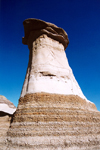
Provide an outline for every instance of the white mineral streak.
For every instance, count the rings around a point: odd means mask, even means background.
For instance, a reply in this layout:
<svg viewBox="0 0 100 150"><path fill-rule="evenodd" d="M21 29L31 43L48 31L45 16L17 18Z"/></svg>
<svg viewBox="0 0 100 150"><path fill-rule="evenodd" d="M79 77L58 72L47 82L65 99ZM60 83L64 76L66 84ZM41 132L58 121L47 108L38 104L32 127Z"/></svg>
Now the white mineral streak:
<svg viewBox="0 0 100 150"><path fill-rule="evenodd" d="M68 95L72 94L73 95L77 95L84 99L85 99L88 101L84 95L83 94L73 74L72 70L69 65L64 49L64 46L60 43L57 41L50 38L46 35L42 35L33 42L32 54L32 58L30 66L27 71L26 77L24 83L22 91L21 96L22 97L28 93L33 93L42 92L51 93Z"/></svg>
<svg viewBox="0 0 100 150"><path fill-rule="evenodd" d="M16 110L16 108L12 108L10 107L6 104L1 104L0 102L0 111L10 114L13 114Z"/></svg>

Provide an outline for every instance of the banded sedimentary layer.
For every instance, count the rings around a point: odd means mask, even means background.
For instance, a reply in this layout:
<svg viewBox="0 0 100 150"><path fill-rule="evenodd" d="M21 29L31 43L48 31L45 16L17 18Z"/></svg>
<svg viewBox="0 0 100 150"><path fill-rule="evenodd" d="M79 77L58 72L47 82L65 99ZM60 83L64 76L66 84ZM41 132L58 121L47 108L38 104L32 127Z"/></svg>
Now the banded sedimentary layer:
<svg viewBox="0 0 100 150"><path fill-rule="evenodd" d="M75 148L78 149L87 149L91 150L92 149L100 146L100 114L97 110L95 105L88 102L78 96L70 95L66 96L57 94L41 93L36 93L32 94L28 94L24 96L25 97L19 99L19 103L18 108L15 114L14 113L13 121L10 128L9 127L8 136L8 146L7 146L9 150L24 149L24 150L29 149L39 150L46 149L51 150L51 149L55 150L60 149L70 149L70 150Z"/></svg>
<svg viewBox="0 0 100 150"><path fill-rule="evenodd" d="M9 128L11 120L12 117L14 112L15 112L16 108L13 104L12 102L11 102L5 97L1 95L0 96L0 149L4 149L6 141L6 138L7 132Z"/></svg>
<svg viewBox="0 0 100 150"><path fill-rule="evenodd" d="M0 149L2 149L3 150L5 146L6 140L6 138L7 132L10 126L10 123L12 115L6 114L8 113L0 112Z"/></svg>

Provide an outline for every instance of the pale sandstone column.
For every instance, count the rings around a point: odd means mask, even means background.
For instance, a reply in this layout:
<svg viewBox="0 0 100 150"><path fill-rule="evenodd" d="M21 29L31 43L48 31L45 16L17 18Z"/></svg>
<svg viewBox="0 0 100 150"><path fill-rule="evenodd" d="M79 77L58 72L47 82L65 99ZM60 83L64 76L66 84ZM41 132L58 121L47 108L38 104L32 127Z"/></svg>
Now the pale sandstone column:
<svg viewBox="0 0 100 150"><path fill-rule="evenodd" d="M67 33L61 28L57 27L56 25L39 20L35 19L28 19L24 21L25 38L24 36L23 40L23 44L24 44L28 45L30 52L29 63L25 80L22 91L21 96L22 97L29 93L34 93L43 92L56 94L73 95L77 95L86 100L87 100L85 96L83 94L77 82L69 65L68 62L65 52L65 50L69 42Z"/></svg>

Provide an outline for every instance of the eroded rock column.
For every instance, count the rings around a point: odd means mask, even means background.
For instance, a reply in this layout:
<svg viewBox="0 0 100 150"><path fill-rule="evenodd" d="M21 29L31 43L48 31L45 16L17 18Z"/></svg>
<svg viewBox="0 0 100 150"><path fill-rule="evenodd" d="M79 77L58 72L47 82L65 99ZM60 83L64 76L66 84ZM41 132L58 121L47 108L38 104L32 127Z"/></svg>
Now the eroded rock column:
<svg viewBox="0 0 100 150"><path fill-rule="evenodd" d="M54 150L61 149L65 150L80 149L80 147L83 149L91 149L100 146L100 136L99 132L100 128L100 114L97 110L95 105L91 102L86 99L81 90L77 82L69 65L65 54L65 50L68 44L68 37L66 32L62 29L50 23L35 19L28 19L24 21L25 36L22 43L28 45L30 51L29 60L26 76L18 106L11 123L9 130L7 134L7 150L28 150L26 149L33 150Z"/></svg>
<svg viewBox="0 0 100 150"><path fill-rule="evenodd" d="M21 95L22 98L26 95L24 94L43 92L56 94L73 95L77 95L84 99L86 99L86 98L83 94L77 82L69 65L68 62L65 52L65 50L69 42L67 34L63 29L59 28L53 24L44 22L44 21L39 20L35 19L29 19L24 21L25 36L23 39L23 44L27 44L29 48L30 52L29 63L26 76Z"/></svg>

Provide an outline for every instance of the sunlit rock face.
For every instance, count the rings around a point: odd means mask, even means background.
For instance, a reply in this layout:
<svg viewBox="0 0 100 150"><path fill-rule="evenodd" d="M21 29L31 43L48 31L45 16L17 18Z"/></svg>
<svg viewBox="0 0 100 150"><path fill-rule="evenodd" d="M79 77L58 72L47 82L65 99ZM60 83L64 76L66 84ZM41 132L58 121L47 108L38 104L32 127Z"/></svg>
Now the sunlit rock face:
<svg viewBox="0 0 100 150"><path fill-rule="evenodd" d="M77 82L69 65L68 62L65 52L65 48L67 47L69 40L68 42L68 37L66 32L62 29L52 24L48 23L46 25L48 26L41 30L39 25L39 27L35 25L36 23L40 25L41 21L37 23L37 20L26 20L26 22L24 22L25 30L25 36L22 41L27 41L26 43L24 42L23 43L28 45L30 52L29 63L25 80L22 91L21 97L25 96L25 94L31 93L42 92L59 94L70 95L68 94L77 95L81 97L81 98L86 99L86 98L83 94ZM28 31L30 28L30 26L32 26L34 30L32 31ZM60 34L56 32L56 30L60 30ZM39 37L37 37L37 31L39 35ZM28 27L26 27L26 23L27 25ZM45 26L41 27L42 28ZM35 41L33 40L36 39Z"/></svg>
<svg viewBox="0 0 100 150"><path fill-rule="evenodd" d="M24 21L25 36L22 43L28 45L30 51L29 62L25 79L21 95L17 109L12 119L10 127L7 133L7 137L6 142L7 147L6 150L40 150L78 150L82 149L85 150L100 149L100 114L97 110L95 105L86 99L81 90L77 82L69 65L65 54L65 50L68 44L68 37L66 32L62 29L50 23L35 19L28 19Z"/></svg>
<svg viewBox="0 0 100 150"><path fill-rule="evenodd" d="M16 110L16 108L13 103L8 100L7 98L1 95L0 96L0 112L2 112L7 113L12 115Z"/></svg>
<svg viewBox="0 0 100 150"><path fill-rule="evenodd" d="M5 149L5 145L7 132L9 128L11 120L12 117L14 112L15 112L16 108L13 104L12 102L11 102L5 97L1 95L0 96L0 149L3 150Z"/></svg>

